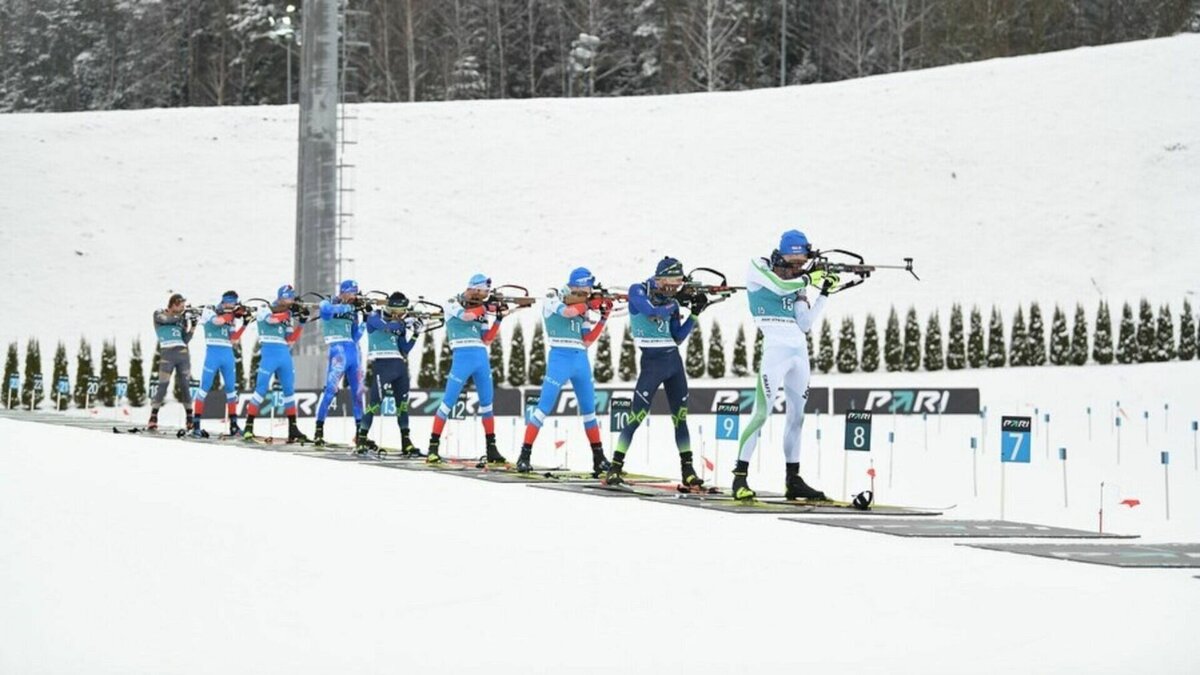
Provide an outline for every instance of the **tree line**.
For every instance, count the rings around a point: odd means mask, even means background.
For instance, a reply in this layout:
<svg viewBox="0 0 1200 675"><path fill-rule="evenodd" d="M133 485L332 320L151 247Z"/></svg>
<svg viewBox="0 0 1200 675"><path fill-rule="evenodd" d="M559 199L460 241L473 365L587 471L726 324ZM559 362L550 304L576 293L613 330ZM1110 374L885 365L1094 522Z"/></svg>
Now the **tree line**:
<svg viewBox="0 0 1200 675"><path fill-rule="evenodd" d="M614 96L736 90L824 82L980 60L1163 36L1200 28L1200 0L739 0L347 0L345 89L349 100L379 102L498 98ZM285 103L290 82L296 90L304 3L300 0L5 0L0 3L0 111L62 111Z"/></svg>
<svg viewBox="0 0 1200 675"><path fill-rule="evenodd" d="M1048 330L1039 303L1017 309L1007 329L1000 311L992 307L985 332L982 310L974 306L965 319L962 305L951 307L947 333L943 333L940 313L934 310L926 318L924 332L915 307L907 309L903 325L894 307L887 316L882 343L875 315L866 315L860 341L855 319L843 316L836 341L830 319L823 320L814 345L811 333L808 347L813 370L819 372L933 371L1018 366L1070 365L1191 361L1199 356L1200 331L1189 300L1184 300L1178 322L1167 303L1155 308L1144 298L1135 310L1128 302L1123 305L1115 339L1108 302L1101 301L1091 322L1077 303L1070 327L1067 312L1055 305ZM8 345L0 404L10 407L39 405L44 399L60 410L92 404L117 405L118 360L115 342L103 341L98 369L94 364L92 347L82 338L76 357L73 383L66 394L58 395L56 385L62 379L70 380L66 345L57 343L50 379L43 380L39 341L30 338L26 347L23 377L17 342ZM726 357L725 339L718 321L710 323L707 340L700 325L693 330L685 346L685 368L690 378L748 377L758 371L764 346L761 331L750 338L745 326L738 325L730 358ZM545 375L547 351L541 322L535 326L527 350L523 326L517 323L507 341L497 338L489 347L493 380L500 386L540 386ZM593 357L593 373L597 383L632 382L637 378L637 353L628 324L623 331L614 369L612 337L607 329L599 337ZM444 388L451 364L450 342L427 332L422 339L419 357L413 356L416 385L423 389ZM134 340L129 361L125 399L131 406L142 406L157 380L159 353L157 346L148 371L144 369L140 340ZM252 391L261 355L256 344L247 370L243 366L243 348L235 346L235 375L239 391ZM95 397L88 395L88 382L95 376L99 385ZM211 389L224 389L218 374Z"/></svg>

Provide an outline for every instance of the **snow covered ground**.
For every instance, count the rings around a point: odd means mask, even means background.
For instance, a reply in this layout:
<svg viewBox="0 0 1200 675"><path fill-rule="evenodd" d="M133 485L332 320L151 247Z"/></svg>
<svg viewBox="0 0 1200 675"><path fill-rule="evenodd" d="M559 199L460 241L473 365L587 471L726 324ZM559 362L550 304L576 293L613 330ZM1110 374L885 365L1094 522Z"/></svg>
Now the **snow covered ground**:
<svg viewBox="0 0 1200 675"><path fill-rule="evenodd" d="M353 270L365 286L447 298L476 270L538 290L560 284L572 265L587 264L608 283L625 284L646 277L664 253L742 277L749 257L768 254L783 229L800 226L821 246L857 249L882 263L915 256L922 283L897 275L882 276L835 304L832 316L914 304L923 312L952 303L1084 302L1090 312L1099 298L1177 303L1200 284L1200 241L1193 233L1200 196L1200 35L1179 37L965 65L821 85L725 94L621 99L362 105L350 162L357 165ZM52 299L58 311L40 312L35 325L11 320L0 323L0 341L115 336L123 351L134 333L150 338L149 311L177 289L199 302L212 302L229 286L249 295L265 295L293 276L296 109L279 106L0 116L0 281L10 302ZM724 321L745 319L740 300L712 313Z"/></svg>

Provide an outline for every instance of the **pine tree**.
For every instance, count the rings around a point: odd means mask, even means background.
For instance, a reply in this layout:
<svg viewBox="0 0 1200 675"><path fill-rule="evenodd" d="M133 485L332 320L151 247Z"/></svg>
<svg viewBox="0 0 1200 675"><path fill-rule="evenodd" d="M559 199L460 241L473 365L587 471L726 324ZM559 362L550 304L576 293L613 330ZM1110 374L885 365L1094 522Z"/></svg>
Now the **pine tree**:
<svg viewBox="0 0 1200 675"><path fill-rule="evenodd" d="M942 370L945 366L945 357L943 352L939 313L935 310L928 319L925 338L924 365L925 370L932 372Z"/></svg>
<svg viewBox="0 0 1200 675"><path fill-rule="evenodd" d="M893 306L889 314L885 335L884 358L887 372L897 372L903 370L903 346L901 340L898 316Z"/></svg>
<svg viewBox="0 0 1200 675"><path fill-rule="evenodd" d="M527 381L526 355L522 324L517 323L513 331L509 349L508 377L507 382L514 387L520 387L525 385Z"/></svg>
<svg viewBox="0 0 1200 675"><path fill-rule="evenodd" d="M989 325L987 356L986 364L989 368L1004 367L1009 359L1005 346L1005 338L1002 317L999 309L993 307L991 314Z"/></svg>
<svg viewBox="0 0 1200 675"><path fill-rule="evenodd" d="M611 338L607 324L597 341L597 347L593 371L593 375L596 382L601 383L607 383L612 381L614 374L612 361Z"/></svg>
<svg viewBox="0 0 1200 675"><path fill-rule="evenodd" d="M504 352L502 342L502 335L498 335L489 346L489 362L493 381L496 385L500 385L505 381Z"/></svg>
<svg viewBox="0 0 1200 675"><path fill-rule="evenodd" d="M715 379L725 377L726 367L725 353L722 334L718 323L714 320L712 326L712 331L710 335L709 342L707 364L708 376Z"/></svg>
<svg viewBox="0 0 1200 675"><path fill-rule="evenodd" d="M117 355L115 342L106 340L102 344L101 362L99 372L99 386L97 398L104 406L111 407L116 404L116 381L118 376Z"/></svg>
<svg viewBox="0 0 1200 675"><path fill-rule="evenodd" d="M954 304L951 311L949 338L946 357L946 367L951 370L957 370L965 368L967 360L966 353L966 345L964 339L964 330L961 305Z"/></svg>
<svg viewBox="0 0 1200 675"><path fill-rule="evenodd" d="M832 337L831 326L827 318L822 320L822 323L819 340L819 350L816 362L818 370L823 373L827 373L833 368L835 361L834 345Z"/></svg>
<svg viewBox="0 0 1200 675"><path fill-rule="evenodd" d="M627 382L634 381L637 376L637 367L636 348L634 343L630 326L627 324L624 330L619 358L618 371L618 375L621 380Z"/></svg>
<svg viewBox="0 0 1200 675"><path fill-rule="evenodd" d="M1053 314L1051 332L1049 362L1054 365L1065 365L1069 363L1071 354L1070 347L1070 341L1065 316L1061 309L1056 305Z"/></svg>
<svg viewBox="0 0 1200 675"><path fill-rule="evenodd" d="M986 364L986 359L982 323L981 312L977 306L973 306L970 317L970 327L968 339L967 362L971 368L979 368Z"/></svg>
<svg viewBox="0 0 1200 675"><path fill-rule="evenodd" d="M1137 336L1137 330L1134 323L1132 310L1128 303L1124 303L1122 314L1122 318L1120 326L1116 358L1119 363L1126 364L1137 362L1139 354Z"/></svg>
<svg viewBox="0 0 1200 675"><path fill-rule="evenodd" d="M438 384L437 353L432 331L425 332L422 341L422 350L417 380L417 387L423 390L434 390Z"/></svg>
<svg viewBox="0 0 1200 675"><path fill-rule="evenodd" d="M252 391L256 390L257 386L257 381L261 360L261 342L256 341L251 357L250 366L250 371L247 378L247 385L246 389Z"/></svg>
<svg viewBox="0 0 1200 675"><path fill-rule="evenodd" d="M3 377L3 381L0 385L2 392L0 392L0 403L10 408L15 408L19 402L19 394L15 395L10 392L9 383L14 375L19 375L19 357L18 346L16 342L12 342L9 346L7 352Z"/></svg>
<svg viewBox="0 0 1200 675"><path fill-rule="evenodd" d="M52 375L50 380L51 394L48 399L55 405L57 410L68 410L71 401L70 394L58 395L58 383L61 378L68 377L68 370L69 362L66 348L64 343L60 341L57 345L53 361Z"/></svg>
<svg viewBox="0 0 1200 675"><path fill-rule="evenodd" d="M95 375L90 345L85 338L81 340L77 359L75 385L73 392L74 400L77 407L82 408L86 407L90 398L87 391L89 379Z"/></svg>
<svg viewBox="0 0 1200 675"><path fill-rule="evenodd" d="M1101 301L1098 308L1093 340L1092 357L1099 364L1111 364L1114 359L1114 351L1111 316L1107 302Z"/></svg>
<svg viewBox="0 0 1200 675"><path fill-rule="evenodd" d="M1196 328L1190 302L1185 299L1181 316L1180 335L1178 354L1180 360L1187 361L1195 359L1197 346L1196 335ZM15 342L10 348L15 356Z"/></svg>
<svg viewBox="0 0 1200 675"><path fill-rule="evenodd" d="M921 362L921 340L919 324L915 308L910 308L906 317L906 322L904 336L903 366L905 371L915 371L919 369Z"/></svg>
<svg viewBox="0 0 1200 675"><path fill-rule="evenodd" d="M1024 366L1028 365L1027 353L1026 352L1029 342L1024 319L1023 309L1018 307L1017 312L1014 318L1010 343L1010 366Z"/></svg>
<svg viewBox="0 0 1200 675"><path fill-rule="evenodd" d="M1161 362L1172 361L1176 355L1174 329L1174 323L1169 306L1165 304L1160 307L1155 335L1156 339L1155 360Z"/></svg>
<svg viewBox="0 0 1200 675"><path fill-rule="evenodd" d="M144 405L147 396L145 375L143 368L143 360L140 339L134 339L132 348L126 396L130 406L137 407Z"/></svg>
<svg viewBox="0 0 1200 675"><path fill-rule="evenodd" d="M749 367L747 355L747 347L744 326L739 325L734 348L731 374L736 377L744 377L749 375Z"/></svg>
<svg viewBox="0 0 1200 675"><path fill-rule="evenodd" d="M243 350L240 341L233 344L233 349L235 360L235 390L240 392L252 387L246 387L244 383L246 382L243 358Z"/></svg>
<svg viewBox="0 0 1200 675"><path fill-rule="evenodd" d="M450 342L449 335L443 336L438 361L438 387L444 390L448 380L448 376L451 369L453 356Z"/></svg>
<svg viewBox="0 0 1200 675"><path fill-rule="evenodd" d="M26 352L24 381L22 385L22 404L32 409L36 409L45 396L45 382L40 389L35 389L34 384L35 378L41 376L42 368L39 342L34 339L30 339L27 344Z"/></svg>
<svg viewBox="0 0 1200 675"><path fill-rule="evenodd" d="M818 352L814 349L812 333L811 330L805 333L807 355L809 354L810 368L813 361L814 355Z"/></svg>
<svg viewBox="0 0 1200 675"><path fill-rule="evenodd" d="M544 380L546 369L546 362L545 339L543 326L540 322L536 324L530 346L528 380L530 385L540 386Z"/></svg>
<svg viewBox="0 0 1200 675"><path fill-rule="evenodd" d="M1072 335L1070 343L1070 349L1069 362L1074 365L1082 365L1086 364L1089 350L1088 345L1087 323L1085 312L1081 304L1077 304Z"/></svg>
<svg viewBox="0 0 1200 675"><path fill-rule="evenodd" d="M880 364L879 338L877 330L876 322L872 314L868 314L865 325L864 332L861 368L864 372L876 372Z"/></svg>
<svg viewBox="0 0 1200 675"><path fill-rule="evenodd" d="M1152 308L1149 302L1143 298L1140 302L1139 318L1136 335L1139 362L1154 362L1157 343L1155 335L1155 321Z"/></svg>
<svg viewBox="0 0 1200 675"><path fill-rule="evenodd" d="M857 370L859 365L856 330L852 317L844 317L840 331L837 350L837 370L842 373L851 373Z"/></svg>
<svg viewBox="0 0 1200 675"><path fill-rule="evenodd" d="M1045 365L1047 361L1046 341L1042 315L1039 304L1035 302L1031 304L1029 327L1027 336L1025 356L1026 365L1035 366Z"/></svg>
<svg viewBox="0 0 1200 675"><path fill-rule="evenodd" d="M760 372L763 350L763 344L764 338L762 332L756 326L755 339L752 360L753 373ZM806 337L809 355L813 353L810 333L806 333Z"/></svg>
<svg viewBox="0 0 1200 675"><path fill-rule="evenodd" d="M688 338L685 359L685 372L689 378L694 379L702 377L705 373L704 347L701 326L697 322Z"/></svg>

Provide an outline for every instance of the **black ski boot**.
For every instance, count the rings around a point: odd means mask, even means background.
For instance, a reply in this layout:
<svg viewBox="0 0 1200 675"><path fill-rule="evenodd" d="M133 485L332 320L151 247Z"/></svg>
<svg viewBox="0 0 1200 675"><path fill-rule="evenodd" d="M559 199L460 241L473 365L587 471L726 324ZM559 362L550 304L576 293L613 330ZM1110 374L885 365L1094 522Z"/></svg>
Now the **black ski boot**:
<svg viewBox="0 0 1200 675"><path fill-rule="evenodd" d="M785 498L790 501L829 501L826 495L821 491L817 490L806 484L804 480L798 475L798 463L794 472L791 465L789 463L786 485Z"/></svg>
<svg viewBox="0 0 1200 675"><path fill-rule="evenodd" d="M601 445L598 443L592 446L593 464L593 478L598 478L606 473L610 469L611 465L605 456Z"/></svg>
<svg viewBox="0 0 1200 675"><path fill-rule="evenodd" d="M317 421L315 424L315 429L314 436L311 443L316 447L324 447L326 444L324 437L324 421ZM289 438L290 436L290 430L289 432Z"/></svg>
<svg viewBox="0 0 1200 675"><path fill-rule="evenodd" d="M306 444L310 442L309 438L299 430L296 420L296 416L292 415L287 418L289 423L287 443L292 444L296 443L301 444Z"/></svg>
<svg viewBox="0 0 1200 675"><path fill-rule="evenodd" d="M422 455L421 451L413 444L410 437L410 433L408 429L402 429L402 439L400 455L406 458L420 458Z"/></svg>
<svg viewBox="0 0 1200 675"><path fill-rule="evenodd" d="M744 501L750 501L756 498L756 493L748 486L748 462L739 461L734 472L734 478L730 490L732 495L735 500Z"/></svg>
<svg viewBox="0 0 1200 675"><path fill-rule="evenodd" d="M616 452L604 478L605 484L612 486L620 485L624 483L623 474L623 469L624 453Z"/></svg>
<svg viewBox="0 0 1200 675"><path fill-rule="evenodd" d="M426 463L431 464L437 464L441 462L439 453L440 437L436 435L431 435L426 458Z"/></svg>
<svg viewBox="0 0 1200 675"><path fill-rule="evenodd" d="M697 474L692 463L692 453L688 452L680 454L681 466L681 484L685 487L698 489L702 487L704 482Z"/></svg>
<svg viewBox="0 0 1200 675"><path fill-rule="evenodd" d="M497 448L495 440L495 434L486 434L486 460L488 464L507 464L506 458L500 454Z"/></svg>
<svg viewBox="0 0 1200 675"><path fill-rule="evenodd" d="M519 457L516 463L516 470L520 473L529 473L532 471L531 458L531 452L532 448L530 444L524 444L521 449Z"/></svg>
<svg viewBox="0 0 1200 675"><path fill-rule="evenodd" d="M377 444L367 436L366 431L359 430L355 438L355 454L363 455L369 453L379 454L379 448Z"/></svg>
<svg viewBox="0 0 1200 675"><path fill-rule="evenodd" d="M229 417L229 430L228 435L235 438L240 435L241 435L242 431L238 424L238 420L236 415Z"/></svg>
<svg viewBox="0 0 1200 675"><path fill-rule="evenodd" d="M146 425L146 429L152 431L157 430L158 426L158 408L152 408L148 421Z"/></svg>

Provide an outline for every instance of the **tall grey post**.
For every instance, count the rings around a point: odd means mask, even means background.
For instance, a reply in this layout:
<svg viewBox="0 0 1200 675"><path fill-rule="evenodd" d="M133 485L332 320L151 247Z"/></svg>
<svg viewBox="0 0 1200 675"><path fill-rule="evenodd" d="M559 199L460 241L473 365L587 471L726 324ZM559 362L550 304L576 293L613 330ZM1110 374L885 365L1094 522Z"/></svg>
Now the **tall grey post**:
<svg viewBox="0 0 1200 675"><path fill-rule="evenodd" d="M336 198L336 155L338 88L338 0L307 0L303 7L303 16L299 103L299 132L295 260L295 285L300 293L317 292L328 295L336 290L337 247ZM308 326L299 342L295 361L298 388L314 388L322 385L324 365L322 341L317 324Z"/></svg>

